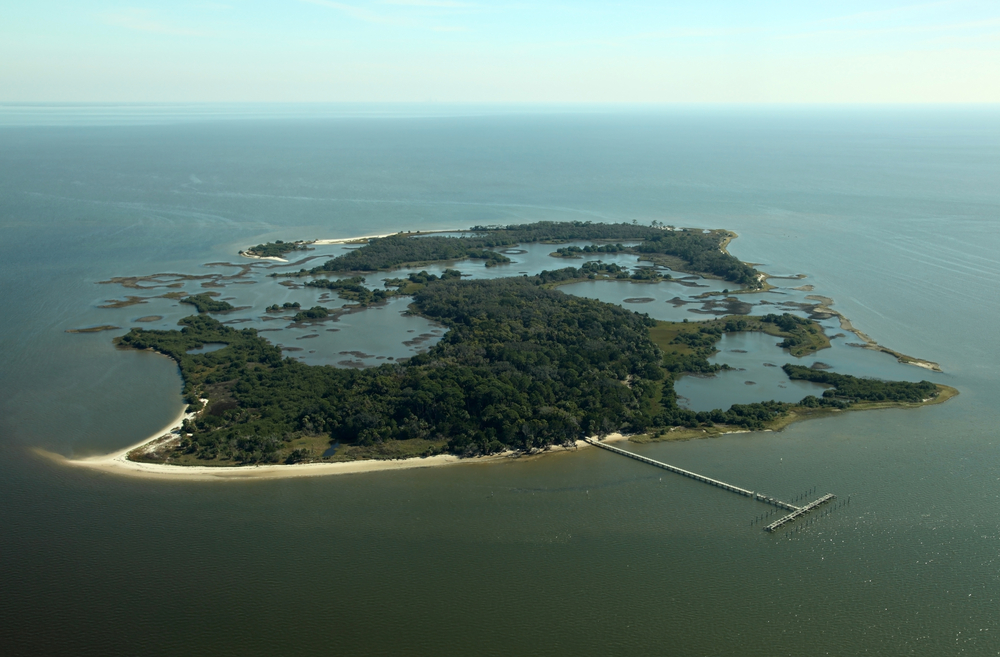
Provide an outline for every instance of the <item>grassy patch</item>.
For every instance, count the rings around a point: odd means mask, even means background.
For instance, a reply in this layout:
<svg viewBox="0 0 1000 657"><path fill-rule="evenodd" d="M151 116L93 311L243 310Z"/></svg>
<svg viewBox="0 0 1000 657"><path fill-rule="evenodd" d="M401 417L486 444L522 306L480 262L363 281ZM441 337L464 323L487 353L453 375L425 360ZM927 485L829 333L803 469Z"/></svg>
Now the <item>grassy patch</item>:
<svg viewBox="0 0 1000 657"><path fill-rule="evenodd" d="M390 460L412 458L446 452L447 439L431 440L414 438L406 440L389 440L368 446L352 445L341 445L334 456L322 460L326 462L335 462L373 459L378 460ZM327 447L330 442L327 438Z"/></svg>
<svg viewBox="0 0 1000 657"><path fill-rule="evenodd" d="M676 427L660 429L629 437L629 442L640 443L646 443L668 441L678 441L714 437L730 433L747 432L747 430L740 427L734 427L722 424L711 426L701 426L696 428Z"/></svg>
<svg viewBox="0 0 1000 657"><path fill-rule="evenodd" d="M783 330L773 323L761 322L757 328L746 330L759 330L769 335L785 338L786 342L794 343L787 347L792 356L801 357L831 346L830 340L825 334L821 325L810 319L808 325L802 325L790 331Z"/></svg>
<svg viewBox="0 0 1000 657"><path fill-rule="evenodd" d="M659 321L656 326L650 328L650 336L654 343L665 353L670 352L674 352L682 354L693 353L693 349L685 343L677 344L674 342L677 337L683 333L696 333L701 323L695 322L675 322Z"/></svg>
<svg viewBox="0 0 1000 657"><path fill-rule="evenodd" d="M721 318L697 322L659 322L650 329L651 340L665 353L665 365L673 362L684 363L695 357L707 358L716 352L715 344L723 333L758 331L784 339L784 345L794 357L800 357L830 347L830 340L825 334L822 326L815 321L798 318L787 320L788 315L747 316L729 315ZM704 371L702 368L689 371ZM776 321L767 321L771 318Z"/></svg>
<svg viewBox="0 0 1000 657"><path fill-rule="evenodd" d="M324 452L331 446L329 435L325 434L319 434L317 435L304 435L296 438L286 443L286 450L289 452L301 449L309 452L309 460L319 460Z"/></svg>
<svg viewBox="0 0 1000 657"><path fill-rule="evenodd" d="M708 279L720 279L720 277L713 275L707 272L696 271L692 269L687 261L682 258L675 256L663 254L649 253L643 253L639 255L639 262L649 262L654 265L666 267L675 272L698 275Z"/></svg>
<svg viewBox="0 0 1000 657"><path fill-rule="evenodd" d="M398 289L398 294L411 296L415 294L425 287L425 285L420 283L412 282L408 282Z"/></svg>

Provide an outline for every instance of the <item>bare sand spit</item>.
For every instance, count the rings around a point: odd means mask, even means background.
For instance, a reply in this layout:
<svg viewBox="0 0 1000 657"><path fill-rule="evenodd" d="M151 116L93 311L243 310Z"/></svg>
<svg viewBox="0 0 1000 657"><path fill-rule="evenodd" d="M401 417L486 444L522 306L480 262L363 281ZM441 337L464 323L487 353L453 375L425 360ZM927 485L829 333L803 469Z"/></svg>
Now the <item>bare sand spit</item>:
<svg viewBox="0 0 1000 657"><path fill-rule="evenodd" d="M284 263L290 262L286 258L277 257L261 256L253 255L241 250L239 253L240 256L247 258L259 260L270 261Z"/></svg>
<svg viewBox="0 0 1000 657"><path fill-rule="evenodd" d="M360 236L354 237L331 239L318 239L309 243L319 245L327 245L344 244L366 242L373 239L389 237L395 235L404 235L408 236L437 234L446 233L465 233L470 231L463 229L441 229L437 230L428 230L412 232L410 231L399 231L387 234Z"/></svg>
<svg viewBox="0 0 1000 657"><path fill-rule="evenodd" d="M343 244L367 241L373 239L388 237L399 233L387 233L389 234L371 235L345 238L331 239L319 239L311 243L318 245L328 245Z"/></svg>

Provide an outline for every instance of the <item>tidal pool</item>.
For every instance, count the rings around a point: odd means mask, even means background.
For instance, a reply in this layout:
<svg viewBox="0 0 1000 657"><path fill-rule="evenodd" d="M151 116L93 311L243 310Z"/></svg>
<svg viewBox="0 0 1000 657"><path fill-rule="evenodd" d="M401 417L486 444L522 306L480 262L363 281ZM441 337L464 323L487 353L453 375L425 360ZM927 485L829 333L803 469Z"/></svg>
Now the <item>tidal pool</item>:
<svg viewBox="0 0 1000 657"><path fill-rule="evenodd" d="M768 401L796 402L808 395L820 396L827 387L815 383L789 380L781 368L784 363L809 364L797 362L786 350L776 346L780 338L757 332L724 334L717 345L720 351L708 360L715 364L726 364L735 369L721 371L712 376L692 375L685 376L676 381L674 386L681 406L696 411L706 411L718 408L727 409L732 405Z"/></svg>
<svg viewBox="0 0 1000 657"><path fill-rule="evenodd" d="M203 266L192 273L196 275L215 274L233 276L250 263L251 271L237 279L178 281L175 287L158 286L148 290L117 289L113 293L150 297L168 292L203 293L211 291L238 308L211 316L234 328L254 328L288 355L308 364L344 367L368 367L409 357L434 345L445 331L444 327L406 312L410 297L391 299L388 303L347 312L325 320L295 324L290 318L299 310L293 308L267 313L268 306L297 302L303 310L319 305L333 312L351 305L333 291L308 287L303 283L322 277L337 280L351 277L348 273L299 278L272 277L277 274L313 267L328 259L355 249L358 245L323 245L311 251L296 253L288 264L239 258ZM699 300L702 293L730 288L733 283L673 272L674 279L654 284L619 280L586 281L558 287L564 293L601 300L665 321L701 321L736 313L790 312L804 317L807 292L780 287L767 293L737 295L727 300L717 295ZM368 288L383 288L385 279L402 278L422 270L438 276L451 267L471 279L498 278L578 266L586 262L601 261L629 268L648 267L632 253L589 253L576 258L552 258L554 250L568 246L585 247L592 242L578 241L563 244L525 244L498 249L512 259L511 263L488 268L483 261L467 260L362 275ZM141 305L117 309L93 309L87 317L125 327L135 324L137 314L161 316L156 320L142 324L144 328L162 330L176 328L178 320L195 312L193 308L174 299L153 299ZM774 371L745 378L756 383L748 385L733 372L700 384L705 388L732 388L740 393L721 397L748 400L801 398L794 387L777 388ZM837 346L844 362L871 361L871 355L842 345ZM823 323L830 336L840 331L836 317ZM689 393L699 399L698 383L691 378ZM862 372L873 371L870 363ZM731 377L736 383L723 385Z"/></svg>
<svg viewBox="0 0 1000 657"><path fill-rule="evenodd" d="M623 280L600 280L584 281L560 286L555 288L565 293L615 304L634 311L647 314L654 319L666 321L704 321L721 315L705 311L706 307L717 307L722 299L716 296L709 299L697 299L693 297L707 291L722 290L724 282L694 277L698 285L705 287L688 287L674 280L652 283ZM754 295L746 295L752 304Z"/></svg>
<svg viewBox="0 0 1000 657"><path fill-rule="evenodd" d="M427 350L439 341L446 331L444 327L425 318L411 314L406 310L412 299L408 297L391 298L387 303L342 315L338 319L310 323L304 328L289 329L267 335L268 339L280 343L286 348L296 349L288 354L310 365L331 365L341 367L369 367L410 357Z"/></svg>
<svg viewBox="0 0 1000 657"><path fill-rule="evenodd" d="M853 334L831 340L831 347L801 358L793 357L787 350L776 346L782 339L759 332L723 334L717 345L719 351L708 359L713 364L727 364L735 370L725 370L711 376L690 375L680 378L674 385L681 406L698 411L729 408L733 404L769 401L797 402L807 395L820 396L827 386L807 382L790 380L780 367L786 363L829 370L836 373L890 380L904 380L916 382L926 379L939 380L940 376L934 376L930 371L900 362L892 355L854 346L860 342ZM835 335L830 326L824 326L827 335Z"/></svg>
<svg viewBox="0 0 1000 657"><path fill-rule="evenodd" d="M188 354L193 354L191 355L210 353L224 348L228 346L226 343L205 343L202 347L191 349L186 352Z"/></svg>

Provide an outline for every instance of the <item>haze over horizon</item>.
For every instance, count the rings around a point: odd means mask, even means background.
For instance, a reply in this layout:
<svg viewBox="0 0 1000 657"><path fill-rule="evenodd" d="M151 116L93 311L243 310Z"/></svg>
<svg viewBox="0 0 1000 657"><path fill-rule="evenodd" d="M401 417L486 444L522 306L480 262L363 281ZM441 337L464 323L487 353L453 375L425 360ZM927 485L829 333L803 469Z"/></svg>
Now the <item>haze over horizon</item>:
<svg viewBox="0 0 1000 657"><path fill-rule="evenodd" d="M800 3L776 0L748 4L722 0L698 3L626 1L614 4L588 1L566 4L549 0L533 3L450 0L233 0L217 2L14 0L7 5L0 34L0 102L416 102L533 103L1000 103L1000 5L994 2L959 0L914 3L895 0Z"/></svg>

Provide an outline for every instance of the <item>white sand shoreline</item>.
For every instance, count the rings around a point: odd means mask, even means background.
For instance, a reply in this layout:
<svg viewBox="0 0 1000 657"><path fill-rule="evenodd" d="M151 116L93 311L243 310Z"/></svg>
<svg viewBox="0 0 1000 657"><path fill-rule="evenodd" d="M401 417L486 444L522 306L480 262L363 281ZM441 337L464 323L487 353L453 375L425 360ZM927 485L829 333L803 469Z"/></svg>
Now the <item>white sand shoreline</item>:
<svg viewBox="0 0 1000 657"><path fill-rule="evenodd" d="M586 440L580 440L569 446L556 446L534 453L508 452L481 457L465 458L446 454L434 456L392 460L369 460L291 464L273 464L250 466L188 466L141 462L129 459L129 454L143 448L149 449L180 439L179 430L185 419L193 418L196 414L182 412L163 429L138 443L109 454L77 459L69 458L40 449L34 449L36 453L63 464L122 475L147 478L194 481L271 479L333 475L433 467L463 463L488 463L592 447ZM864 347L896 355L899 360L934 371L941 371L937 363L908 357L883 347L853 326L847 318L829 307L834 303L832 299L816 295L806 295L807 299L818 301L817 310L837 316L843 329L854 333L865 342ZM399 234L416 234L403 232L384 234L306 241L305 244L328 245L358 243ZM601 442L625 441L629 437L616 432L604 437ZM240 255L248 258L286 262L284 258L256 256L240 251ZM468 232L460 229L428 230L419 234ZM758 276L763 283L769 276L761 272ZM722 251L728 253L725 247L735 235L722 246Z"/></svg>
<svg viewBox="0 0 1000 657"><path fill-rule="evenodd" d="M345 238L325 239L318 239L311 242L311 244L320 245L330 245L343 244L387 237L398 233L387 233L389 234L370 235Z"/></svg>
<svg viewBox="0 0 1000 657"><path fill-rule="evenodd" d="M464 458L453 455L441 455L393 460L363 460L328 463L274 464L248 466L188 466L141 462L130 460L127 455L138 449L158 443L180 428L184 420L194 416L182 411L171 423L145 440L109 454L78 459L74 459L40 449L33 450L38 454L60 464L119 475L153 479L181 481L239 481L324 476L434 467L459 464L479 464L500 462L592 447L582 439L571 446L553 446L546 450L532 453L508 452L487 456ZM602 438L604 443L628 439L623 434L615 433Z"/></svg>
<svg viewBox="0 0 1000 657"><path fill-rule="evenodd" d="M404 231L399 231L392 233L341 238L318 239L301 242L307 245L319 245L317 246L357 243L363 242L375 239L388 237L402 233L407 235L416 234L424 235L428 234L462 232L469 232L464 229L440 229L442 230L420 231L417 233L411 233ZM252 259L284 263L290 263L288 259L275 256L260 256L251 254L247 251L254 247L248 247L238 252L241 257Z"/></svg>
<svg viewBox="0 0 1000 657"><path fill-rule="evenodd" d="M243 257L252 259L270 261L285 263L289 262L288 260L280 257L259 256L250 254L244 251L240 251L239 255Z"/></svg>
<svg viewBox="0 0 1000 657"><path fill-rule="evenodd" d="M331 245L353 243L388 237L395 235L427 235L444 233L467 232L471 232L467 229L440 229L436 230L417 231L413 232L409 231L400 231L384 234L360 236L344 238L318 239L308 242L309 244L322 245Z"/></svg>

